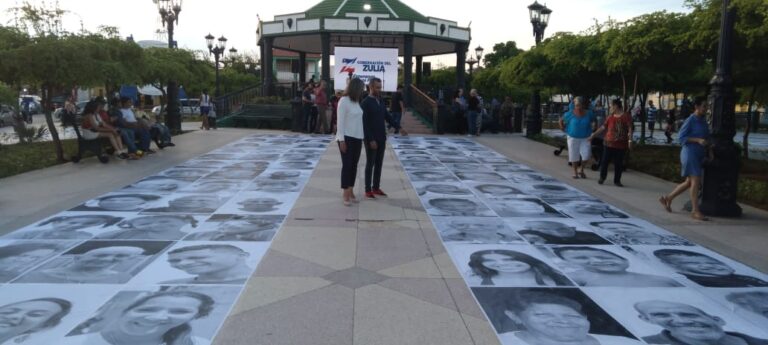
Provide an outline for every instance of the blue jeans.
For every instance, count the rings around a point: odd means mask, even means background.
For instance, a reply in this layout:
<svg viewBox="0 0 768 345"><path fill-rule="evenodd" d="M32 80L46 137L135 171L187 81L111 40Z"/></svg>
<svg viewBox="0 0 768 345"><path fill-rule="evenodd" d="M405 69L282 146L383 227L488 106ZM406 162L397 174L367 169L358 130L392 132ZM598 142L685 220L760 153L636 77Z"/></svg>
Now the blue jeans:
<svg viewBox="0 0 768 345"><path fill-rule="evenodd" d="M139 144L138 149L145 151L149 150L150 144L150 132L142 128L120 128L121 136L126 145L131 153L135 153L137 148L135 142L137 135L139 140Z"/></svg>
<svg viewBox="0 0 768 345"><path fill-rule="evenodd" d="M137 148L135 144L135 136L134 132L128 129L122 128L120 128L119 132L123 142L126 146L128 150L129 153L135 153L137 152Z"/></svg>
<svg viewBox="0 0 768 345"><path fill-rule="evenodd" d="M392 117L394 122L393 125L388 125L387 129L389 129L394 126L396 128L396 132L394 133L399 133L398 127L399 129L401 125L402 113L403 112L391 112Z"/></svg>
<svg viewBox="0 0 768 345"><path fill-rule="evenodd" d="M477 125L478 113L477 111L473 110L469 110L467 113L468 130L468 134L472 135L476 135L478 131Z"/></svg>

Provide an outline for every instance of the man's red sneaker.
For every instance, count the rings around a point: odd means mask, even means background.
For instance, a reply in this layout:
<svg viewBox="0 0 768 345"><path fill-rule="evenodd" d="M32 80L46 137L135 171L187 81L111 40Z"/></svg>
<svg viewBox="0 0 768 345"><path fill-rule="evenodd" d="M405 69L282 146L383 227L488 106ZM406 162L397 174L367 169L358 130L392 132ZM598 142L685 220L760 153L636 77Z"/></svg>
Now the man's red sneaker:
<svg viewBox="0 0 768 345"><path fill-rule="evenodd" d="M368 199L375 199L375 196L373 192L365 192L365 197Z"/></svg>
<svg viewBox="0 0 768 345"><path fill-rule="evenodd" d="M383 197L387 197L387 194L385 193L380 189L375 189L371 192L375 195L381 196Z"/></svg>

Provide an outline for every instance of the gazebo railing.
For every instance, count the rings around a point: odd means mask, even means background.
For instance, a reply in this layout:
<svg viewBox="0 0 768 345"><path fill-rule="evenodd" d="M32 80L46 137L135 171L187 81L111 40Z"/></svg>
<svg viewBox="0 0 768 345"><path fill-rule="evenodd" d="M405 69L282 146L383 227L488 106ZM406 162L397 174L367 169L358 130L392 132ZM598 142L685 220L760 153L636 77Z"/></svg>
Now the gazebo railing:
<svg viewBox="0 0 768 345"><path fill-rule="evenodd" d="M437 133L438 115L438 103L417 87L415 85L411 85L411 105L415 113L418 113L431 129L433 133Z"/></svg>

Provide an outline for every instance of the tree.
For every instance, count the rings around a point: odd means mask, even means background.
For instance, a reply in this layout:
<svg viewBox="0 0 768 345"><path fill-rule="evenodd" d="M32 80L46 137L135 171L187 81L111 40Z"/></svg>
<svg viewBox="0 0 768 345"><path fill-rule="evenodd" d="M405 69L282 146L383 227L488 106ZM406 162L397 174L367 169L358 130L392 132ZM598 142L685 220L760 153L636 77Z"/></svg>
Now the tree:
<svg viewBox="0 0 768 345"><path fill-rule="evenodd" d="M167 97L165 88L168 80L175 80L181 85L186 85L188 92L198 91L202 89L201 85L210 85L212 79L212 72L209 66L204 62L195 59L194 52L188 50L178 49L156 48L149 48L144 50L145 64L140 76L141 81L146 84L150 84L162 91L161 102L161 114L167 105Z"/></svg>
<svg viewBox="0 0 768 345"><path fill-rule="evenodd" d="M515 41L508 41L504 43L498 43L493 46L493 52L486 54L484 58L486 66L486 68L496 68L500 66L505 61L518 55L524 51L518 48Z"/></svg>

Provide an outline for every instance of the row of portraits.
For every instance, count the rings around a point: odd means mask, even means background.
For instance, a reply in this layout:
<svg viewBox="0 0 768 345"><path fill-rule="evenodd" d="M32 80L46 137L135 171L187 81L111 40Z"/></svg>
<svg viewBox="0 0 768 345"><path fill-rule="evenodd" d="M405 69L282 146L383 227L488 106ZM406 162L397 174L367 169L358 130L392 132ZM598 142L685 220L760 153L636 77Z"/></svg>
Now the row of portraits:
<svg viewBox="0 0 768 345"><path fill-rule="evenodd" d="M461 138L396 138L393 146L450 256L504 344L743 344L768 344L765 329L768 323L768 276L699 246L683 238L629 214L525 165L517 163L473 141Z"/></svg>
<svg viewBox="0 0 768 345"><path fill-rule="evenodd" d="M209 344L249 278L264 255L329 143L328 137L260 134L250 136L23 228L0 237L0 344L79 344L194 345Z"/></svg>

